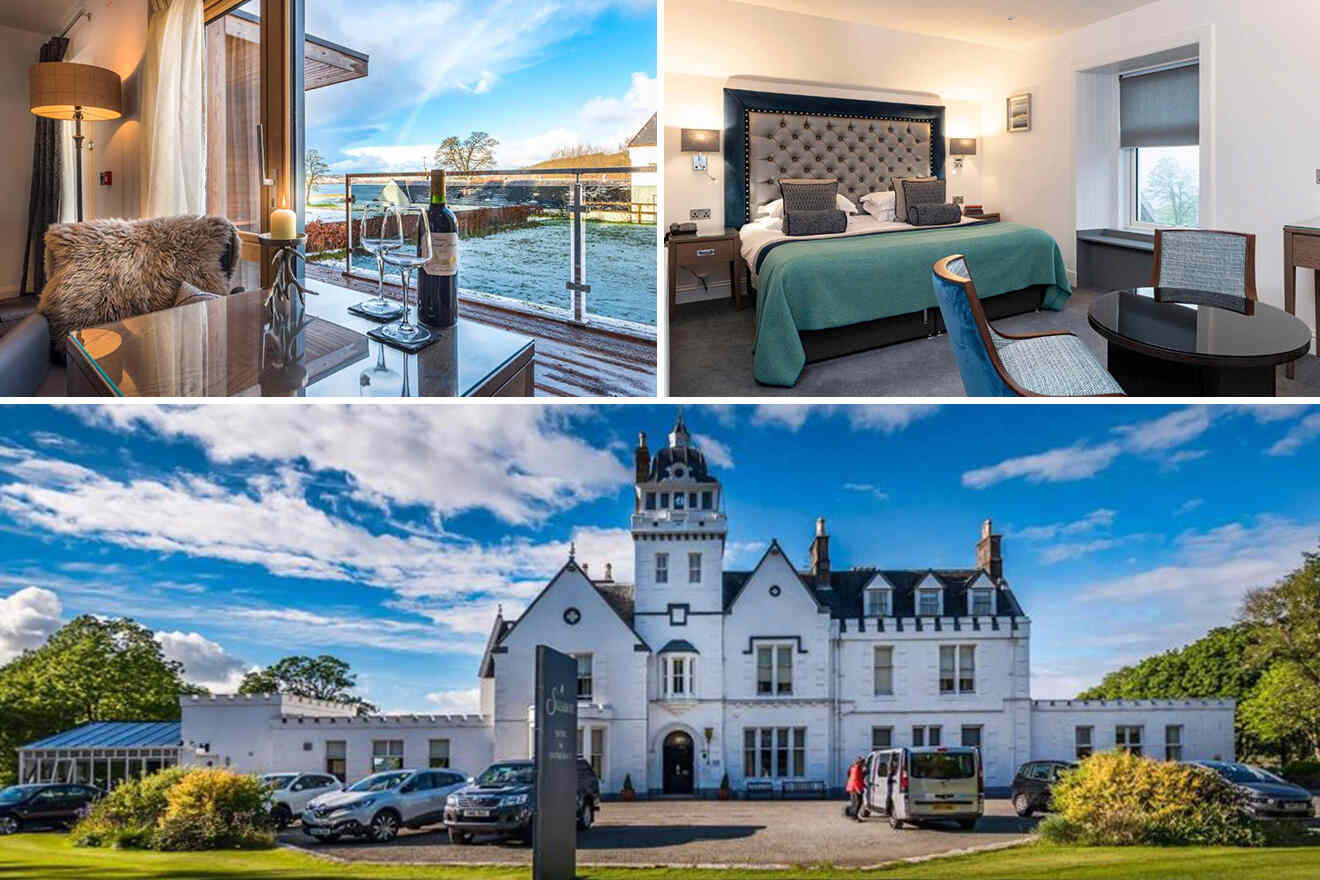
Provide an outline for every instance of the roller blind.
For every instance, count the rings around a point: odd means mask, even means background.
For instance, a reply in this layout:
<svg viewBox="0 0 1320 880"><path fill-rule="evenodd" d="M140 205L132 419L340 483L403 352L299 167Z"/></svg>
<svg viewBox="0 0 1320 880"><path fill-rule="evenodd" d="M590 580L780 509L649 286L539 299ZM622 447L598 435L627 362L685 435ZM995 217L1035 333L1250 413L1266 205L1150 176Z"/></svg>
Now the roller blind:
<svg viewBox="0 0 1320 880"><path fill-rule="evenodd" d="M1199 64L1191 64L1170 69L1122 77L1120 81L1121 147L1168 147L1197 145L1199 141Z"/></svg>

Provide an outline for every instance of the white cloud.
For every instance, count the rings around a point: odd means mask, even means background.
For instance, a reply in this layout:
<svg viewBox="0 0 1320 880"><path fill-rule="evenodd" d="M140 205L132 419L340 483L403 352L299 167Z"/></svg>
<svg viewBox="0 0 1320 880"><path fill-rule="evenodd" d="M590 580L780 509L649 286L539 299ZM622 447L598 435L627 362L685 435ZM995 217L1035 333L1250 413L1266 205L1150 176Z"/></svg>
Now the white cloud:
<svg viewBox="0 0 1320 880"><path fill-rule="evenodd" d="M1011 537L1027 540L1049 540L1061 536L1082 534L1100 528L1107 528L1113 525L1117 515L1115 511L1104 508L1099 508L1074 521L1052 523L1047 525L1030 527L1012 533Z"/></svg>
<svg viewBox="0 0 1320 880"><path fill-rule="evenodd" d="M704 455L708 463L716 467L728 469L734 469L735 465L730 448L724 443L711 436L703 434L695 434L693 438L697 446Z"/></svg>
<svg viewBox="0 0 1320 880"><path fill-rule="evenodd" d="M931 416L939 412L939 407L935 405L914 404L910 405L892 404L890 405L858 406L850 406L846 408L851 426L856 430L879 430L885 433L892 433L902 430L917 421Z"/></svg>
<svg viewBox="0 0 1320 880"><path fill-rule="evenodd" d="M1205 499L1199 498L1193 498L1185 501L1176 508L1174 512L1175 516L1184 515L1194 511L1203 505Z"/></svg>
<svg viewBox="0 0 1320 880"><path fill-rule="evenodd" d="M850 483L843 484L842 488L848 491L862 493L871 495L875 500L883 502L888 500L890 496L884 491L875 485L870 483Z"/></svg>
<svg viewBox="0 0 1320 880"><path fill-rule="evenodd" d="M478 714L480 710L480 691L478 687L464 690L450 690L427 693L425 697L426 701L434 705L437 712L441 714Z"/></svg>
<svg viewBox="0 0 1320 880"><path fill-rule="evenodd" d="M1320 436L1320 413L1313 413L1291 427L1285 436L1272 445L1266 453L1272 456L1282 456L1293 455L1304 446Z"/></svg>
<svg viewBox="0 0 1320 880"><path fill-rule="evenodd" d="M1117 544L1117 540L1106 538L1083 542L1061 543L1042 549L1039 554L1040 561L1047 565L1078 558L1112 548Z"/></svg>
<svg viewBox="0 0 1320 880"><path fill-rule="evenodd" d="M783 404L764 404L756 406L751 419L753 425L779 427L795 432L801 429L814 410L821 411L828 411L823 408L809 405Z"/></svg>
<svg viewBox="0 0 1320 880"><path fill-rule="evenodd" d="M962 485L968 488L982 489L1010 479L1023 478L1033 483L1047 483L1073 481L1091 478L1108 467L1122 451L1119 444L1111 442L1094 446L1080 442L1071 446L1006 460L994 465L971 470L962 474Z"/></svg>
<svg viewBox="0 0 1320 880"><path fill-rule="evenodd" d="M1162 452L1188 443L1204 434L1211 425L1214 415L1210 407L1199 406L1176 410L1151 421L1116 428L1115 432L1123 436L1125 447L1130 451L1140 453Z"/></svg>
<svg viewBox="0 0 1320 880"><path fill-rule="evenodd" d="M155 633L155 637L167 659L178 661L183 665L185 679L217 693L231 693L236 691L247 668L242 660L230 654L218 643L208 639L196 632L167 631Z"/></svg>
<svg viewBox="0 0 1320 880"><path fill-rule="evenodd" d="M6 663L26 650L38 647L61 625L62 604L58 596L50 590L33 586L28 586L0 599L0 663Z"/></svg>

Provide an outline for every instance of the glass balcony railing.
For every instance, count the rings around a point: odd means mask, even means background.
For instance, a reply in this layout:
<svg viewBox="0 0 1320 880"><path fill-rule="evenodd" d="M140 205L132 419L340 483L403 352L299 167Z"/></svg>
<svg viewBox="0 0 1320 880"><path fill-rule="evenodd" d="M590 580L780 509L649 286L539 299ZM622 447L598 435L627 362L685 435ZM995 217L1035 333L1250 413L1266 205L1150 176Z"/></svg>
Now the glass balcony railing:
<svg viewBox="0 0 1320 880"><path fill-rule="evenodd" d="M652 334L656 323L657 233L656 167L577 168L447 173L447 202L460 221L459 287L465 295L492 298L543 311L576 322L606 324ZM376 260L356 245L361 207L372 200L426 205L430 199L428 172L388 174L347 173L342 182L321 184L312 192L306 211L309 261L340 265L347 276L373 282L377 276Z"/></svg>

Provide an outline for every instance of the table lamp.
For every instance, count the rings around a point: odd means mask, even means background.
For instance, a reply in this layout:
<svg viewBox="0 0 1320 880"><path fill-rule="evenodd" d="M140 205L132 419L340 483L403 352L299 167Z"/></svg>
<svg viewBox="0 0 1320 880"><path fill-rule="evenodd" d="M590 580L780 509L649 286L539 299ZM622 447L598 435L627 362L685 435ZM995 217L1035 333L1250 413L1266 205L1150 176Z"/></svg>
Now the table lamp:
<svg viewBox="0 0 1320 880"><path fill-rule="evenodd" d="M40 117L75 121L74 139L75 143L77 186L77 221L83 221L82 143L84 138L82 131L82 120L99 121L116 119L122 115L122 85L120 76L113 71L95 66L66 62L40 62L31 66L29 78L29 105L32 113Z"/></svg>

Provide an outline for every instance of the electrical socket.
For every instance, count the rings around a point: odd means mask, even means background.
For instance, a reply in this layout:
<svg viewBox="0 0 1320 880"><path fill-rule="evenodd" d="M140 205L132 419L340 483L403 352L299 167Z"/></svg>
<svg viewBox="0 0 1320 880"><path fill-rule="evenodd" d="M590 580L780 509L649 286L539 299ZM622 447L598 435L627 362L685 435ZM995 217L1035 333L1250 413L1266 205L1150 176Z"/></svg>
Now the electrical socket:
<svg viewBox="0 0 1320 880"><path fill-rule="evenodd" d="M699 209L690 209L690 220L707 220L711 219L711 209L705 208ZM1320 172L1318 172L1318 177L1320 177Z"/></svg>

